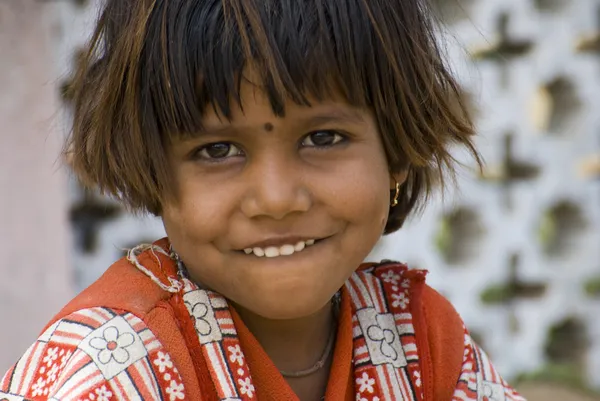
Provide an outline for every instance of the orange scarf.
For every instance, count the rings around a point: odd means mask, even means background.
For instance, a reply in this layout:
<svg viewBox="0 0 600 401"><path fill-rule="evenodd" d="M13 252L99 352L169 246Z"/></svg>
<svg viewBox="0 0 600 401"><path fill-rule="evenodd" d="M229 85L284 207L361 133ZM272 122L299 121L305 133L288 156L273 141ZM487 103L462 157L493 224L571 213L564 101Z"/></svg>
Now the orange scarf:
<svg viewBox="0 0 600 401"><path fill-rule="evenodd" d="M464 328L461 319L447 301L424 283L426 272L408 269L399 263L362 265L343 288L337 339L325 400L448 400L453 399L476 400L483 395L490 397L503 393L506 400L522 400L497 374L482 351L473 343ZM221 295L200 288L190 281L178 277L175 264L168 255L168 240L161 240L153 245L138 249L112 266L99 280L83 292L61 311L50 324L78 310L99 306L127 311L137 315L154 334L168 352L182 379L187 399L200 400L298 400L258 342Z"/></svg>

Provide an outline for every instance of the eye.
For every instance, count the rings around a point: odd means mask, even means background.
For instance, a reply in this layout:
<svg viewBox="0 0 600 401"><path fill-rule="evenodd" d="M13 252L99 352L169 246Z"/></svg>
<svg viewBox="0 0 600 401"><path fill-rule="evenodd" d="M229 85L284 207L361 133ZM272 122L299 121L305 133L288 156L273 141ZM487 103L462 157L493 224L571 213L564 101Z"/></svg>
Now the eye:
<svg viewBox="0 0 600 401"><path fill-rule="evenodd" d="M196 158L202 159L210 161L220 161L220 160L244 154L236 145L230 143L224 142L214 143L208 144L198 149L195 154Z"/></svg>
<svg viewBox="0 0 600 401"><path fill-rule="evenodd" d="M339 133L335 131L327 130L321 131L316 131L307 135L302 142L302 146L309 147L329 147L337 144L345 140L347 138Z"/></svg>

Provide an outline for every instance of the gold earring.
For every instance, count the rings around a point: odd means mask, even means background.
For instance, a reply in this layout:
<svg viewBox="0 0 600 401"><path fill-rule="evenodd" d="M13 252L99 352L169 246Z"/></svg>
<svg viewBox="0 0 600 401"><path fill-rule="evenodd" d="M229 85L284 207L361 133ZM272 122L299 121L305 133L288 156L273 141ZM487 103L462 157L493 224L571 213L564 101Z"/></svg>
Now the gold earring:
<svg viewBox="0 0 600 401"><path fill-rule="evenodd" d="M400 185L397 181L395 184L395 192L394 197L391 204L391 207L394 207L398 205L398 201L400 190Z"/></svg>

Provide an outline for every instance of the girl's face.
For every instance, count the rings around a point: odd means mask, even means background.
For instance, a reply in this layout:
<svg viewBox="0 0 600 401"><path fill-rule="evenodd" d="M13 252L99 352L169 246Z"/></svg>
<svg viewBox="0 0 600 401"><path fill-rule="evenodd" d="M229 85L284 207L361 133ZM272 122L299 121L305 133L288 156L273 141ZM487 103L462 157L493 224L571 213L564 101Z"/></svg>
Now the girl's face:
<svg viewBox="0 0 600 401"><path fill-rule="evenodd" d="M205 130L193 138L174 143L169 150L169 158L178 190L176 201L164 203L162 217L170 241L185 263L193 280L221 294L254 313L269 319L288 319L308 316L322 308L365 258L383 233L389 208L390 180L386 159L375 121L370 113L336 101L314 102L312 107L299 106L289 101L284 118L275 116L264 93L251 83L244 83L241 88L242 108L234 109L231 123L211 111L204 118Z"/></svg>

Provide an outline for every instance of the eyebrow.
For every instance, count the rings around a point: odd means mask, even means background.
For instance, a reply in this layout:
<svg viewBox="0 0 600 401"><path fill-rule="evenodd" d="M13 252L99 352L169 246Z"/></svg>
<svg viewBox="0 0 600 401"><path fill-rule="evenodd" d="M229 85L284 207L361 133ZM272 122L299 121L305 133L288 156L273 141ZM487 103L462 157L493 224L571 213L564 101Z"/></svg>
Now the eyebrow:
<svg viewBox="0 0 600 401"><path fill-rule="evenodd" d="M323 125L329 123L336 122L338 123L365 124L366 122L361 113L356 110L351 110L341 109L337 108L337 109L316 114L308 117L304 119L303 124L310 126Z"/></svg>
<svg viewBox="0 0 600 401"><path fill-rule="evenodd" d="M297 125L310 129L311 128L333 123L350 124L358 124L362 125L367 122L358 110L335 108L337 109L328 110L312 114L305 117L301 117L297 119ZM203 129L195 133L192 137L212 136L216 136L228 134L236 134L240 131L249 131L264 130L265 122L255 126L248 126L229 124L225 124L213 127L209 126L203 127Z"/></svg>

